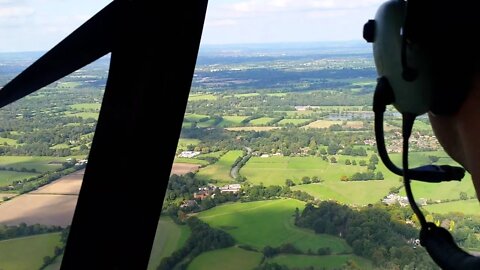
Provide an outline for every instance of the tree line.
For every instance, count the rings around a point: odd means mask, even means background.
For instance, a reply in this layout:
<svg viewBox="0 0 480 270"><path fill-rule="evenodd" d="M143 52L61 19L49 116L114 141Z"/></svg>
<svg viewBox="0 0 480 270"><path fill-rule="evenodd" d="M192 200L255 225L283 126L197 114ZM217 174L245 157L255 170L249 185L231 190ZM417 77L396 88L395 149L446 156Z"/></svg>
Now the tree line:
<svg viewBox="0 0 480 270"><path fill-rule="evenodd" d="M210 227L208 224L195 217L191 217L186 220L186 224L189 226L191 233L184 246L175 252L170 256L162 259L161 263L157 268L157 270L186 269L189 263L197 256L201 253L206 251L230 247L235 244L235 239L227 233L221 230Z"/></svg>
<svg viewBox="0 0 480 270"><path fill-rule="evenodd" d="M430 258L423 248L414 246L411 242L411 239L415 239L418 235L418 230L406 224L402 221L393 219L391 214L386 210L376 206L367 207L356 210L350 208L346 206L331 202L323 201L316 207L311 204L307 204L300 216L296 219L295 224L298 226L312 229L317 233L324 233L339 236L344 239L353 248L353 252L357 255L370 259L376 267L383 269L416 269L436 269L436 265Z"/></svg>

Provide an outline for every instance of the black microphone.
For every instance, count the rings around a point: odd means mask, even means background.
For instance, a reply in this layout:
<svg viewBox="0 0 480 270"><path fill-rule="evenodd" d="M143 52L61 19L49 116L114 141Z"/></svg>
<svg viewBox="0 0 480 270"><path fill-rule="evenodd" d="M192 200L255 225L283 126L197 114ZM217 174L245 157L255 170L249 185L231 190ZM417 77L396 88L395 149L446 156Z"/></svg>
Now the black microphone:
<svg viewBox="0 0 480 270"><path fill-rule="evenodd" d="M457 246L452 236L447 230L432 223L427 223L427 226L422 228L420 232L420 244L425 247L431 257L442 269L447 270L461 269L462 270L476 270L480 269L480 258L471 255Z"/></svg>
<svg viewBox="0 0 480 270"><path fill-rule="evenodd" d="M460 167L451 166L447 165L428 165L424 166L418 167L409 170L409 175L412 179L421 181L425 182L436 183L444 181L460 181L465 175L465 170Z"/></svg>
<svg viewBox="0 0 480 270"><path fill-rule="evenodd" d="M379 77L374 94L373 105L373 109L375 117L374 122L375 136L377 145L378 153L382 161L388 169L399 176L403 176L403 169L398 168L389 158L385 145L383 125L384 115L387 105L394 103L394 97L393 90L387 78L385 77ZM444 181L459 181L465 176L465 170L460 167L445 165L428 165L415 168L409 170L409 178L411 179L425 182L436 183Z"/></svg>
<svg viewBox="0 0 480 270"><path fill-rule="evenodd" d="M436 264L444 270L473 270L480 269L480 258L467 253L458 246L451 235L447 230L432 223L426 221L422 213L416 204L414 200L409 181L411 179L429 182L436 182L456 180L461 180L466 172L463 168L445 165L438 166L434 165L428 165L412 169L408 169L407 155L408 147L408 136L404 136L404 149L403 158L405 171L399 168L389 159L385 145L383 129L383 115L386 109L386 105L391 104L394 100L393 92L387 79L383 77L378 80L374 96L374 100L373 109L375 113L375 134L377 142L378 153L386 167L394 173L401 176L406 175L404 181L406 191L410 205L417 216L421 224L420 237L420 243L427 251ZM410 134L414 119L414 116L410 122L408 134Z"/></svg>

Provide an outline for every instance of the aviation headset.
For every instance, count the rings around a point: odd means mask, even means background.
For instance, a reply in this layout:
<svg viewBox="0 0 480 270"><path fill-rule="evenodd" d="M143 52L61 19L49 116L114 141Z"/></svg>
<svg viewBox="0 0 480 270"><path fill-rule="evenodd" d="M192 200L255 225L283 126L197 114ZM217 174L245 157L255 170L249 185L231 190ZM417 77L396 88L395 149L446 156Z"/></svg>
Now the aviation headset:
<svg viewBox="0 0 480 270"><path fill-rule="evenodd" d="M373 45L374 60L379 77L375 91L373 103L373 109L375 113L375 133L379 155L387 168L396 174L403 176L405 188L410 205L421 223L420 241L435 262L443 269L480 269L480 257L472 256L457 246L449 232L445 229L427 221L415 202L409 180L417 180L434 183L444 181L461 180L465 172L463 168L444 165L440 166L429 165L412 169L408 168L408 140L416 117L429 111L441 115L453 114L459 109L467 94L476 65L475 61L462 62L462 57L467 57L476 49L478 44L473 42L464 42L465 35L472 35L467 26L479 26L474 12L480 12L471 8L460 12L450 10L452 4L439 7L439 1L427 0L390 0L380 5L374 20L369 20L364 27L363 37ZM392 104L403 116L403 169L397 167L389 158L385 146L383 127L383 115L387 105ZM449 20L445 20L446 11L451 12ZM451 66L460 64L464 66Z"/></svg>

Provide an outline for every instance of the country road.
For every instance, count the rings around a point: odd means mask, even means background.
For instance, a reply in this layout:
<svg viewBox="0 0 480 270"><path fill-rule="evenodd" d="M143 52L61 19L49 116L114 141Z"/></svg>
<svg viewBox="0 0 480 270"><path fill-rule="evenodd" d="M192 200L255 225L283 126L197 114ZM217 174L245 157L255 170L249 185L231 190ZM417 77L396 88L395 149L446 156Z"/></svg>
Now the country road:
<svg viewBox="0 0 480 270"><path fill-rule="evenodd" d="M234 179L236 179L238 177L240 168L240 164L243 162L239 162L236 166L232 167L231 171L230 172L230 176ZM247 153L244 157L243 155L242 161L246 160L247 159L251 156L252 150L251 148L247 147L244 148L247 150Z"/></svg>

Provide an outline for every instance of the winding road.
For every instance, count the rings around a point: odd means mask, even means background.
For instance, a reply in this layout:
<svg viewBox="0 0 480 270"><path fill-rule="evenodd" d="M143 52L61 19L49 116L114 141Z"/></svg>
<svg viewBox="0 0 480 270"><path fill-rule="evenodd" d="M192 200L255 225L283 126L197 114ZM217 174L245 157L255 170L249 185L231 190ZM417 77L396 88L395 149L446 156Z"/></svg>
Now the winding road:
<svg viewBox="0 0 480 270"><path fill-rule="evenodd" d="M242 162L238 162L236 166L232 167L231 171L230 172L230 176L234 179L236 179L238 176L239 175L240 165ZM252 150L251 148L247 147L244 148L247 150L247 153L244 157L243 155L242 161L246 160L247 159L251 156Z"/></svg>

